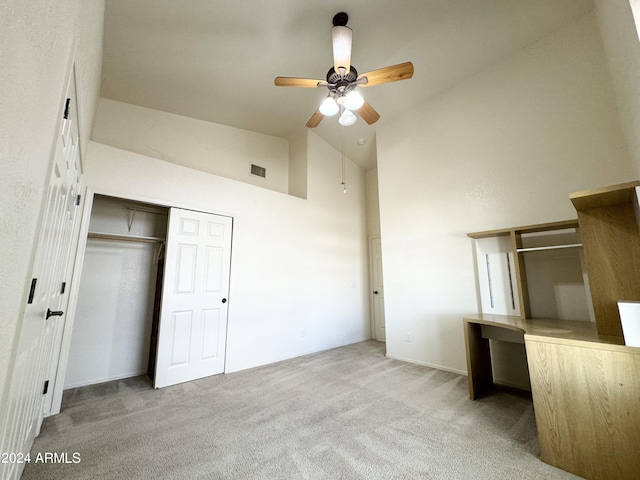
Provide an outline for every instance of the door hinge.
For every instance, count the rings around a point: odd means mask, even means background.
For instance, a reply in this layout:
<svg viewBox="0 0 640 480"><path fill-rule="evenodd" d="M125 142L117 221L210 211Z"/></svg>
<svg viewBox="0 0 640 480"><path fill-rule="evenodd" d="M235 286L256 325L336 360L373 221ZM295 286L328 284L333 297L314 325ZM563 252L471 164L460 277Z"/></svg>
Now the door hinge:
<svg viewBox="0 0 640 480"><path fill-rule="evenodd" d="M28 298L28 304L32 304L34 299L36 285L37 283L37 278L33 278L31 282L30 292Z"/></svg>
<svg viewBox="0 0 640 480"><path fill-rule="evenodd" d="M48 390L49 382L49 380L47 380L44 382L43 395L46 394L47 394Z"/></svg>
<svg viewBox="0 0 640 480"><path fill-rule="evenodd" d="M65 293L66 286L66 282L62 282L61 290L60 293L61 295Z"/></svg>
<svg viewBox="0 0 640 480"><path fill-rule="evenodd" d="M71 98L67 98L66 100L64 112L63 117L65 120L68 119L69 115L70 106Z"/></svg>
<svg viewBox="0 0 640 480"><path fill-rule="evenodd" d="M76 198L75 206L79 206L81 201L81 196L79 193Z"/></svg>

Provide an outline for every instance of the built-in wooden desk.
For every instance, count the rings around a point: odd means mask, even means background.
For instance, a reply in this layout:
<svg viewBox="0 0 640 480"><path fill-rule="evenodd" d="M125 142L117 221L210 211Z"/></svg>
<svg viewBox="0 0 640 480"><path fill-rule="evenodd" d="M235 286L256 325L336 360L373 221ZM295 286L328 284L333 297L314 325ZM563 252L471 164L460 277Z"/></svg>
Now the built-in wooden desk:
<svg viewBox="0 0 640 480"><path fill-rule="evenodd" d="M553 320L545 319L524 319L518 316L487 314L477 314L468 316L463 319L467 359L467 365L469 385L469 395L471 399L476 399L493 387L493 372L490 354L489 339L482 336L482 325L497 327L517 332L523 335L523 344L525 335L529 337L542 337L548 339L558 339L568 344L575 342L594 342L600 345L623 345L622 337L598 335L595 323L582 321Z"/></svg>
<svg viewBox="0 0 640 480"><path fill-rule="evenodd" d="M489 338L524 342L540 447L540 457L545 462L591 480L640 479L640 348L625 346L617 301L640 301L640 180L570 194L579 219L472 233L467 235L476 241L477 278L482 310L495 313L471 315L463 318L466 347L470 398L477 399L494 384ZM588 277L590 321L543 320L534 318L525 258L528 252L560 248L567 249L582 248L584 255L582 274ZM567 228L579 230L579 242L527 246L523 241L541 233L547 236ZM552 294L536 305L537 311L557 301ZM488 245L479 250L478 242L488 241ZM497 315L519 311L519 316Z"/></svg>
<svg viewBox="0 0 640 480"><path fill-rule="evenodd" d="M489 340L482 337L482 326L496 327L521 333L524 339L542 461L591 480L640 479L640 348L624 346L620 336L598 335L596 325L591 322L557 320L525 319L515 316L478 314L467 316L463 320L466 347L470 399L476 399L493 386Z"/></svg>

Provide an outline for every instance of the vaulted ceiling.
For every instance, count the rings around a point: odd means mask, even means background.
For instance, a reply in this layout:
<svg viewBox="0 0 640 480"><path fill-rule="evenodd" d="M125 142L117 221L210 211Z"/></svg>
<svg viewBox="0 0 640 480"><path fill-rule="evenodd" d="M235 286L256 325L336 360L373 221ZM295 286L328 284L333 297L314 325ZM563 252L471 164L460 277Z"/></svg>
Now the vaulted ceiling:
<svg viewBox="0 0 640 480"><path fill-rule="evenodd" d="M105 98L285 138L304 125L326 94L326 89L275 87L273 81L278 75L323 79L332 64L331 26L334 13L347 11L353 34L352 62L360 73L407 61L413 62L416 70L412 79L363 89L361 94L381 114L381 120L370 126L360 119L354 126L345 128L344 142L346 155L365 168L376 166L375 133L379 126L478 72L487 68L577 19L593 9L592 0L327 0L320 2L297 0L106 0L103 73L101 95ZM315 131L337 149L341 149L341 130L336 117L326 117Z"/></svg>

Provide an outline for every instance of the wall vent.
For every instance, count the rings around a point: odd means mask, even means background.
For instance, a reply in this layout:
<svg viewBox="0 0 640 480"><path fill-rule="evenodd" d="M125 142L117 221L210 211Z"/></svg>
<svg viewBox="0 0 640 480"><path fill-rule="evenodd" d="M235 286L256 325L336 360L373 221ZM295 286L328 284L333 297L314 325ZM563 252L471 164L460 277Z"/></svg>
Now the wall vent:
<svg viewBox="0 0 640 480"><path fill-rule="evenodd" d="M253 164L251 164L251 174L257 176L264 178L266 178L266 168Z"/></svg>

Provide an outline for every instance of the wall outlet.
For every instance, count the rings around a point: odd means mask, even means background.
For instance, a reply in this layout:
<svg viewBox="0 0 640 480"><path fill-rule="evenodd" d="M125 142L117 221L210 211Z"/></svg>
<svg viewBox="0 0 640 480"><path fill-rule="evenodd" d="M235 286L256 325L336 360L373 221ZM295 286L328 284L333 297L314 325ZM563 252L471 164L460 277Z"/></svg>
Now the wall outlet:
<svg viewBox="0 0 640 480"><path fill-rule="evenodd" d="M411 337L410 333L406 333L405 337L405 341L407 342L411 342Z"/></svg>

